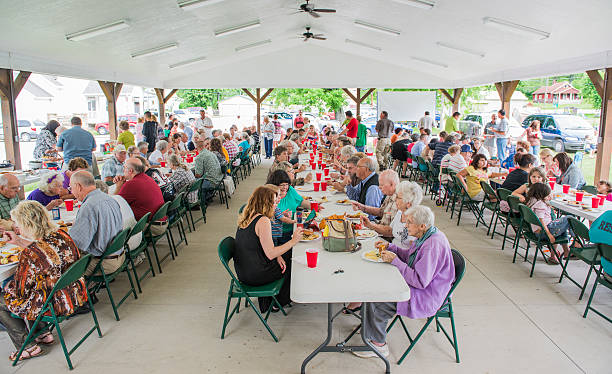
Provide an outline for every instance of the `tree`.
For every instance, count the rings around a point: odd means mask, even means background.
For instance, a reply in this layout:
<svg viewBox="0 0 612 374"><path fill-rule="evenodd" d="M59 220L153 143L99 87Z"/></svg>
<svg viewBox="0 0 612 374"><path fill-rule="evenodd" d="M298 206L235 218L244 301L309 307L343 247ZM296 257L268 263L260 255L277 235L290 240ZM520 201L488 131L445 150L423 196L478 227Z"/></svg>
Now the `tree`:
<svg viewBox="0 0 612 374"><path fill-rule="evenodd" d="M342 90L338 89L316 88L312 89L302 88L277 88L268 96L267 100L271 100L278 106L298 105L303 106L305 110L309 111L315 108L322 112L329 110L338 111L346 104L346 99Z"/></svg>
<svg viewBox="0 0 612 374"><path fill-rule="evenodd" d="M583 73L580 78L579 78L574 81L574 85L577 89L581 91L582 98L587 102L592 105L593 109L601 109L602 100L595 88L592 82L586 73Z"/></svg>
<svg viewBox="0 0 612 374"><path fill-rule="evenodd" d="M177 96L185 100L180 104L180 108L194 107L213 108L218 108L218 102L232 96L239 95L244 92L240 89L185 89L177 91Z"/></svg>

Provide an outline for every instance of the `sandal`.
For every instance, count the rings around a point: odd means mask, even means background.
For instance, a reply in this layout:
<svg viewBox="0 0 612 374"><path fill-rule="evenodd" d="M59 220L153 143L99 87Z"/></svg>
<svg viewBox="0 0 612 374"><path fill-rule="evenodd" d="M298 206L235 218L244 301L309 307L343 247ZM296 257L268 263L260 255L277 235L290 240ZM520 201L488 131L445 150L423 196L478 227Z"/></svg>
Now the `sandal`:
<svg viewBox="0 0 612 374"><path fill-rule="evenodd" d="M40 356L44 354L44 351L37 345L35 345L28 348L24 349L19 359L19 361L21 361L29 359ZM9 361L14 361L17 355L18 351L14 351L9 357Z"/></svg>
<svg viewBox="0 0 612 374"><path fill-rule="evenodd" d="M357 306L359 307L351 308L346 307L342 312L342 313L346 315L355 313L360 311L361 310L361 306Z"/></svg>
<svg viewBox="0 0 612 374"><path fill-rule="evenodd" d="M35 339L35 342L38 344L49 345L54 343L54 339L52 334L50 332L46 332L48 333L42 335Z"/></svg>

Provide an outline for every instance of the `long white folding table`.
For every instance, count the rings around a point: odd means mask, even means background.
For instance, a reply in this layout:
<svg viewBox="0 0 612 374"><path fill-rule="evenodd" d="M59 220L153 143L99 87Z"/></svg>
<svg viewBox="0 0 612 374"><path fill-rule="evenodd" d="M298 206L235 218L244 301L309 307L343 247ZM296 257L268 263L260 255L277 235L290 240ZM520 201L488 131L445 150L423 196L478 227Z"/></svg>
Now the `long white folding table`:
<svg viewBox="0 0 612 374"><path fill-rule="evenodd" d="M405 301L410 298L410 288L396 267L387 263L375 263L361 259L362 252L374 249L374 243L380 238L376 237L360 241L363 247L355 253L343 252L330 252L323 250L321 238L309 243L299 242L293 249L291 283L291 300L300 303L328 303L327 328L327 335L323 343L314 350L302 363L301 373L305 373L306 366L319 352L334 352L373 351L385 362L386 373L390 373L390 366L388 361L365 337L362 323L361 334L364 345L354 346L346 345L352 334L341 343L330 345L334 320L344 308L337 312L333 310L333 303L363 302L362 318L366 318L365 304L371 302L392 302ZM298 192L303 196L311 196L314 200L327 195L329 202L320 204L323 208L316 219L334 214L355 213L351 206L340 205L335 202L347 198L344 193L335 193L329 190L325 192L312 192L303 190L312 190L312 182L302 187L298 187ZM307 268L305 251L310 248L319 248L318 260L316 268Z"/></svg>

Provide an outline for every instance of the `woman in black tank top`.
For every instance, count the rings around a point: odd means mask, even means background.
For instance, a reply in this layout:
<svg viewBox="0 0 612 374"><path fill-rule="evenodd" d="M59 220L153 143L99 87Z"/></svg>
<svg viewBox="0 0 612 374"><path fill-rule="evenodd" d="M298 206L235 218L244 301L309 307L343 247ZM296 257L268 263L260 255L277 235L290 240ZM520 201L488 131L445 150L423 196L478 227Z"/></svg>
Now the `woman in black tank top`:
<svg viewBox="0 0 612 374"><path fill-rule="evenodd" d="M277 298L280 304L284 306L290 302L290 259L286 260L281 256L291 249L302 237L302 229L296 229L291 240L283 245L275 247L272 240L271 221L274 215L274 210L277 204L278 188L272 185L257 187L251 196L238 221L238 226L235 238L234 266L238 279L247 285L256 286L264 285L284 277L285 281ZM270 298L259 298L260 309L265 312L271 302Z"/></svg>

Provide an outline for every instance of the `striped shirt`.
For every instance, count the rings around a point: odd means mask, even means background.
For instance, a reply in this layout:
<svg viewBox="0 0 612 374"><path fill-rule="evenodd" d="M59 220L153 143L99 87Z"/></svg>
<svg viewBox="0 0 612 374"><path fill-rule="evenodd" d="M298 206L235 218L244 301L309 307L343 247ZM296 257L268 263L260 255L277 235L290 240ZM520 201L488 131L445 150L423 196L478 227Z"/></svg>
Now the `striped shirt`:
<svg viewBox="0 0 612 374"><path fill-rule="evenodd" d="M280 209L276 208L275 207L274 214L274 218L271 223L272 235L273 238L280 238L282 235L282 223L280 220L283 216L283 215Z"/></svg>

